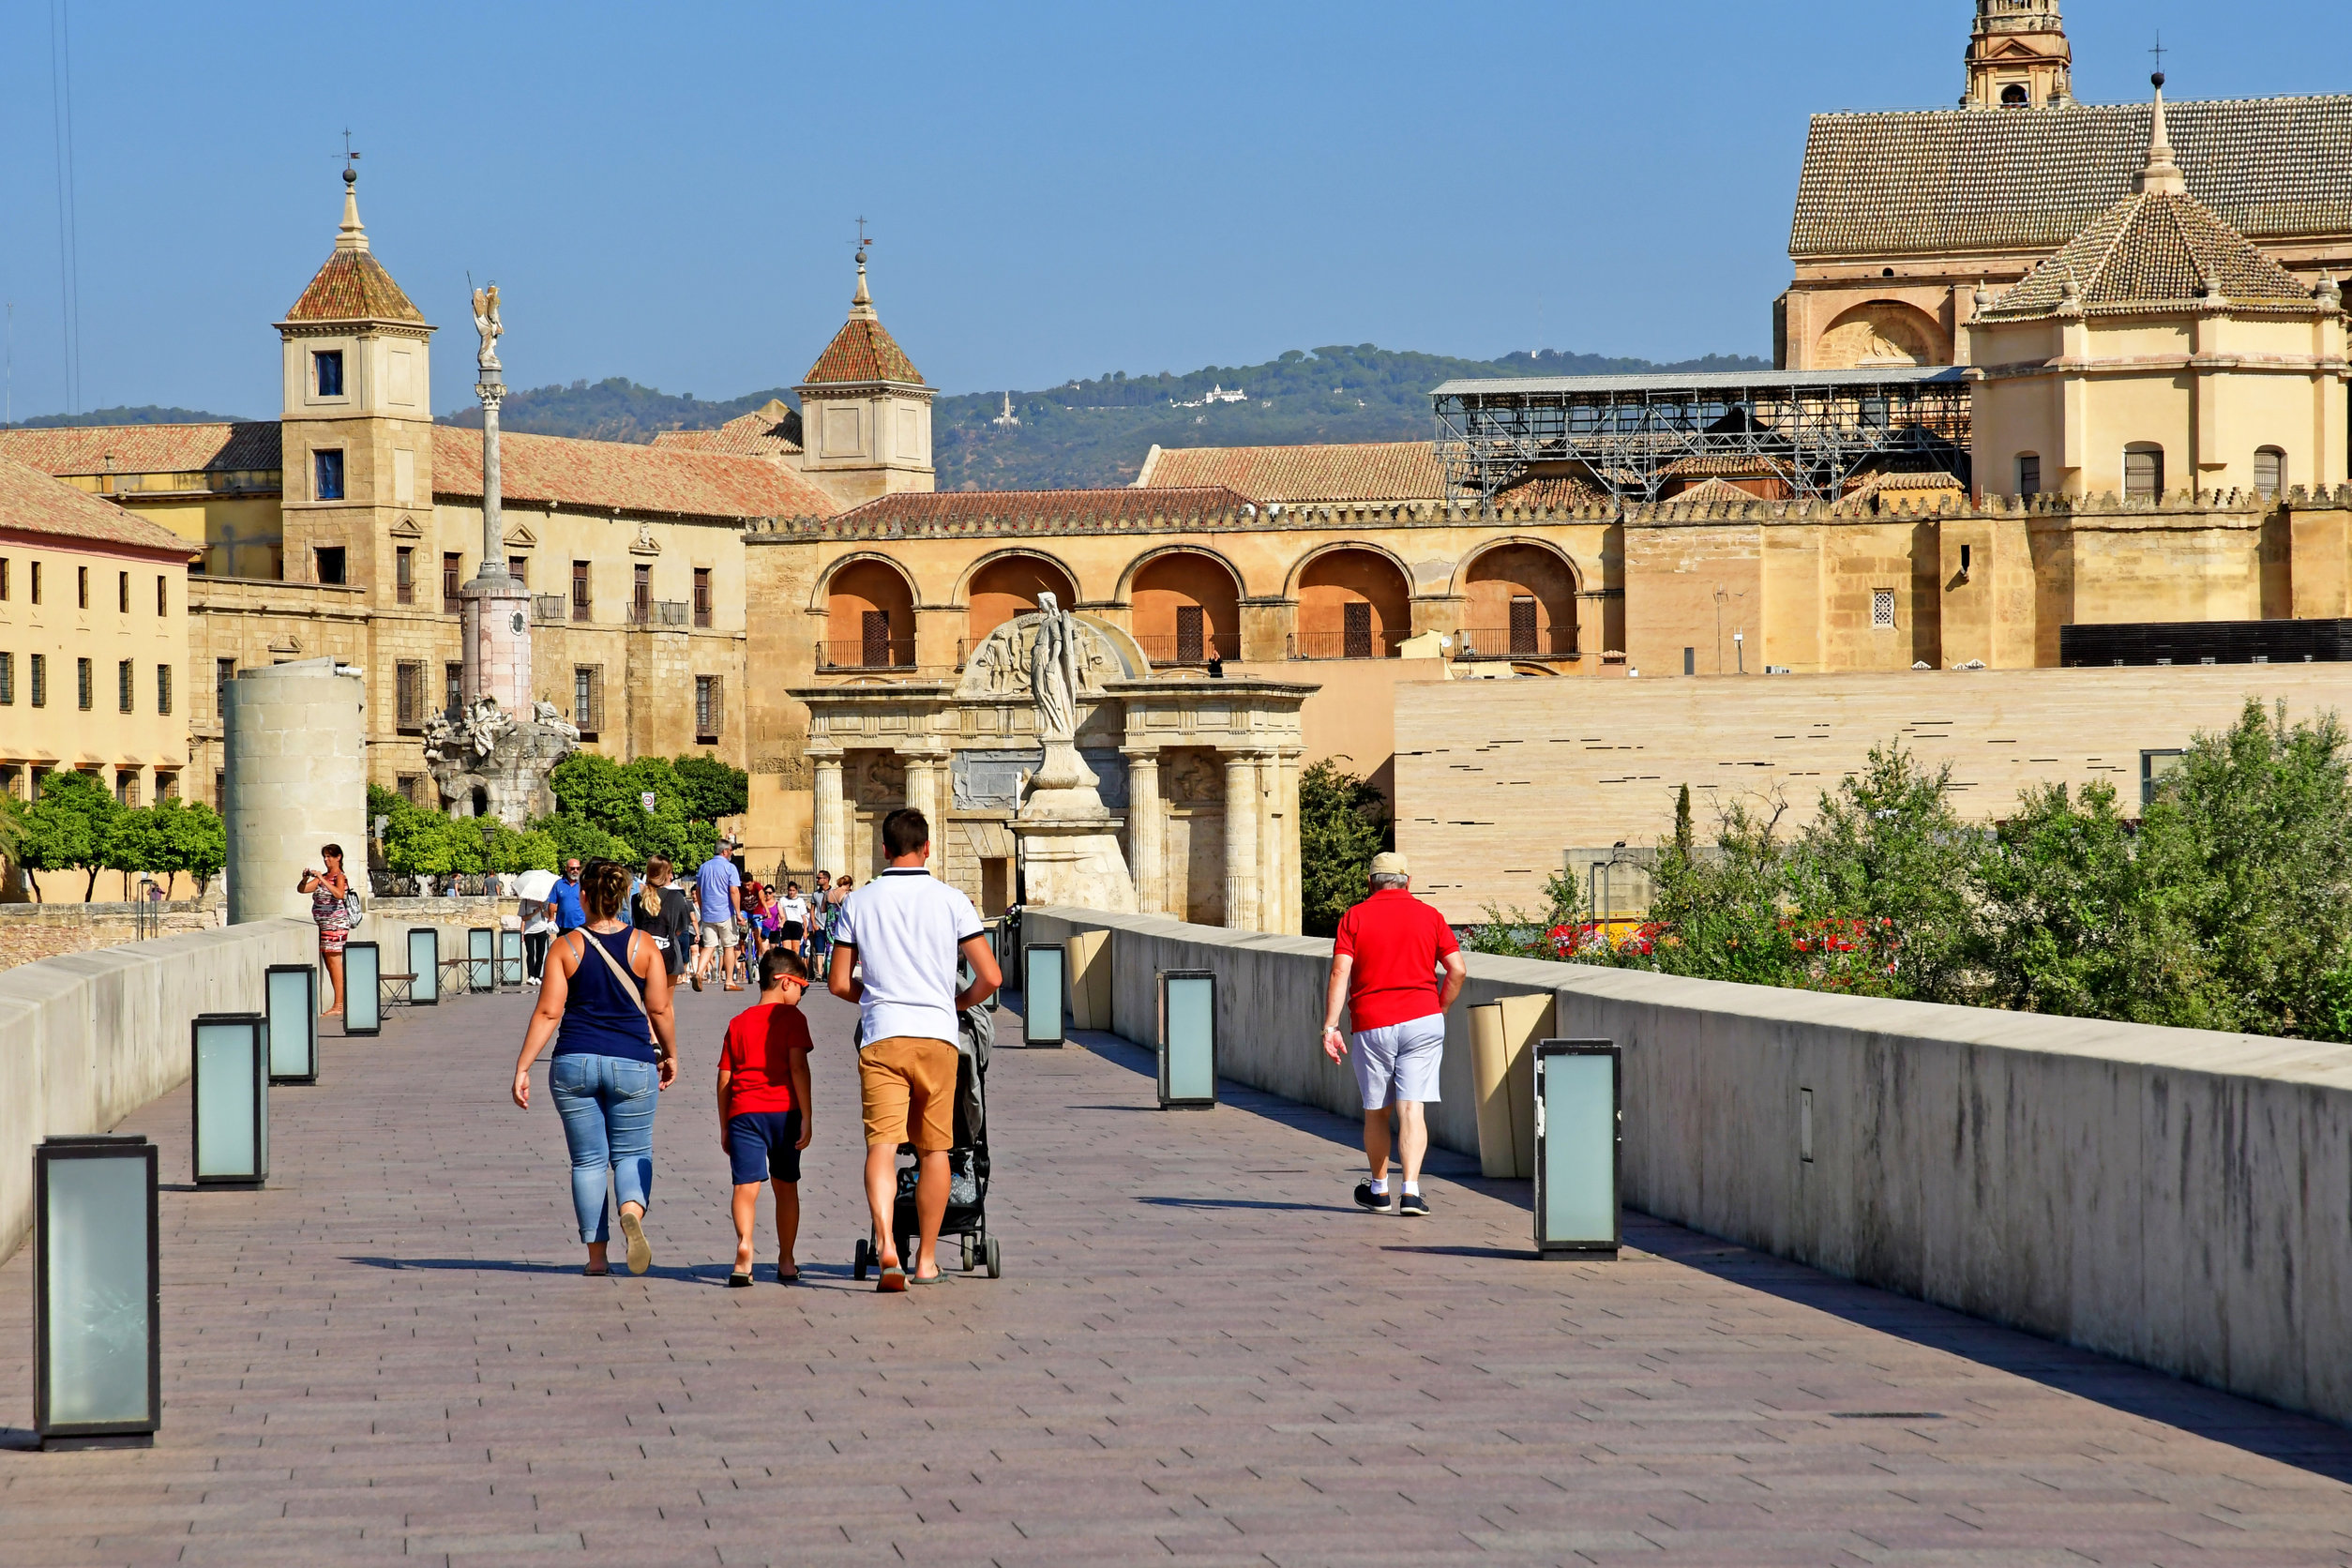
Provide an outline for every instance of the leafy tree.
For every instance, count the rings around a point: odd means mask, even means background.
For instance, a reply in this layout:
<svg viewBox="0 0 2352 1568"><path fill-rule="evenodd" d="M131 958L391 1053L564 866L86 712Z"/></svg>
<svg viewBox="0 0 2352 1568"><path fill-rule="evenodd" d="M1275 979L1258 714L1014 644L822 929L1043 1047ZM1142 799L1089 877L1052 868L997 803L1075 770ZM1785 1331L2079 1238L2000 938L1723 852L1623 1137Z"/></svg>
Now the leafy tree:
<svg viewBox="0 0 2352 1568"><path fill-rule="evenodd" d="M42 779L40 798L26 808L23 863L29 868L44 870L80 869L86 871L85 901L94 896L96 875L106 864L107 844L113 821L124 809L97 776L61 769L49 774Z"/></svg>
<svg viewBox="0 0 2352 1568"><path fill-rule="evenodd" d="M2072 800L2064 784L2031 789L1976 865L1970 881L1983 912L1978 954L1983 1001L2003 1007L2066 1016L2146 1019L2149 1013L2142 995L2153 974L2164 967L2148 931L2151 893L2132 845L2133 825L2122 816L2113 786L2095 782Z"/></svg>
<svg viewBox="0 0 2352 1568"><path fill-rule="evenodd" d="M400 809L387 814L391 819L383 839L386 869L402 875L475 873L486 868L482 835L473 822L457 820L401 802Z"/></svg>
<svg viewBox="0 0 2352 1568"><path fill-rule="evenodd" d="M560 868L563 862L575 857L584 862L595 857L631 863L635 854L631 845L580 817L559 812L530 822L529 834L545 837L555 846L556 865L550 868Z"/></svg>
<svg viewBox="0 0 2352 1568"><path fill-rule="evenodd" d="M1387 801L1374 786L1328 759L1310 764L1300 774L1300 830L1304 928L1309 935L1333 936L1340 917L1364 896L1371 859L1394 843Z"/></svg>
<svg viewBox="0 0 2352 1568"><path fill-rule="evenodd" d="M560 869L563 852L554 836L535 824L518 831L501 822L495 828L489 852L489 869L495 872L513 873L535 869L552 871Z"/></svg>
<svg viewBox="0 0 2352 1568"><path fill-rule="evenodd" d="M166 867L173 872L187 872L194 880L197 897L204 897L211 880L224 868L226 858L225 822L212 807L201 802L185 803L173 799L158 804L165 821L164 837L173 855Z"/></svg>
<svg viewBox="0 0 2352 1568"><path fill-rule="evenodd" d="M687 817L692 821L708 822L742 814L748 806L748 775L714 757L689 753L674 760L671 765L684 795Z"/></svg>
<svg viewBox="0 0 2352 1568"><path fill-rule="evenodd" d="M1802 835L1791 879L1797 936L1816 960L1807 967L1835 975L1834 988L1937 1002L1962 1001L1977 929L1968 879L1985 842L1982 831L1963 825L1949 803L1950 763L1930 773L1898 742L1870 749L1863 767L1822 797L1817 818ZM1827 942L1833 960L1823 967L1814 935ZM1866 955L1871 962L1841 961L1851 954Z"/></svg>

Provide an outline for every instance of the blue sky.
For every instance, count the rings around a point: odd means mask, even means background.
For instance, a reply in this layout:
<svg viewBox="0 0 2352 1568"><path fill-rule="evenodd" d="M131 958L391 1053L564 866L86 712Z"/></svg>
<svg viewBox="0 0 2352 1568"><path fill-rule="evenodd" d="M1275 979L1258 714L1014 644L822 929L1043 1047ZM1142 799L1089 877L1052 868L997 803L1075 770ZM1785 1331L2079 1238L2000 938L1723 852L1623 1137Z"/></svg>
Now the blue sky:
<svg viewBox="0 0 2352 1568"><path fill-rule="evenodd" d="M503 285L509 383L529 385L616 374L714 399L798 380L844 313L855 218L871 220L877 306L929 381L953 391L1045 387L1074 376L1257 362L1289 348L1350 341L1482 356L1537 346L1662 357L1770 350L1770 300L1787 282L1787 229L1808 112L1948 105L1959 96L1968 0L1513 4L851 5L133 5L71 0L68 14L83 407L161 402L261 415L276 408L276 321L328 250L339 214L340 131L362 148L362 210L379 255L436 324L435 408L468 398L467 269ZM2101 102L2144 95L2152 32L2162 27L2176 98L2342 91L2341 53L2314 46L2334 13L2284 0L2071 0L2078 95ZM67 406L52 83L53 0L0 6L0 296L14 303L11 404L18 418Z"/></svg>

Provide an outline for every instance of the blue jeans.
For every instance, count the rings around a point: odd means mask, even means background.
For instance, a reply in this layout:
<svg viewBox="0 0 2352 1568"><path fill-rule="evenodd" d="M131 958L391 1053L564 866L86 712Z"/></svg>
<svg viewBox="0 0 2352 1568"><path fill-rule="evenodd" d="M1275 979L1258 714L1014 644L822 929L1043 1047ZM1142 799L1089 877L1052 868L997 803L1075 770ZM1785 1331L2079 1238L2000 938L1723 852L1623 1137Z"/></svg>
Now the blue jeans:
<svg viewBox="0 0 2352 1568"><path fill-rule="evenodd" d="M606 1199L608 1168L614 1204L649 1205L653 1123L660 1091L656 1064L585 1052L557 1057L550 1063L550 1093L563 1123L572 1163L572 1191L582 1243L604 1243L610 1238Z"/></svg>

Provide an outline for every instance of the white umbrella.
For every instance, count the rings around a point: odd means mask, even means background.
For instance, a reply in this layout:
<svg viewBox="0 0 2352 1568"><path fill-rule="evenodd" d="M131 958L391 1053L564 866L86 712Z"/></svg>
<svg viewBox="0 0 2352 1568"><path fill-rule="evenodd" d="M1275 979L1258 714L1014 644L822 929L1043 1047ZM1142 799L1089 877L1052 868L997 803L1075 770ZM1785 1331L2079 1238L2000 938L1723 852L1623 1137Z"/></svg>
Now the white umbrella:
<svg viewBox="0 0 2352 1568"><path fill-rule="evenodd" d="M515 879L515 895L523 899L537 902L547 902L556 880L554 872L535 868L520 874Z"/></svg>

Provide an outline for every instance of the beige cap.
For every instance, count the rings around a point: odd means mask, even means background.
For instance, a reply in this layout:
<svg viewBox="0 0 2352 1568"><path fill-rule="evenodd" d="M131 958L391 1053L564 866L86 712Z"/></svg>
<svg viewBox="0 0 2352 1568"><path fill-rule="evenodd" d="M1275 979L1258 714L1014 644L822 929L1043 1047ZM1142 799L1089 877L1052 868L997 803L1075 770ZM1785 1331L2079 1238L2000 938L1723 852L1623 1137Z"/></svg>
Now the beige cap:
<svg viewBox="0 0 2352 1568"><path fill-rule="evenodd" d="M1402 853L1390 852L1376 854L1370 863L1369 875L1409 876L1407 858Z"/></svg>

